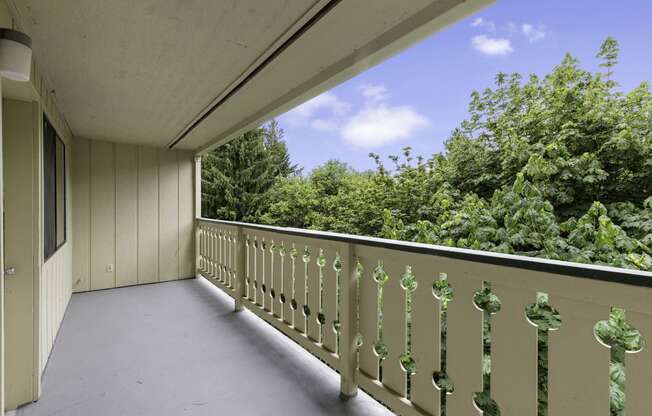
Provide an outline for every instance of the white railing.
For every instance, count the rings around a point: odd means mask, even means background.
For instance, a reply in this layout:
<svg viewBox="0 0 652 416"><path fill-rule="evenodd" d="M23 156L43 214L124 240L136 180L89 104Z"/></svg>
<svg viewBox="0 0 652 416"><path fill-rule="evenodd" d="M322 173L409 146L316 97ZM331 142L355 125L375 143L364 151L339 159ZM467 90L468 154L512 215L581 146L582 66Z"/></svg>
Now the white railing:
<svg viewBox="0 0 652 416"><path fill-rule="evenodd" d="M526 317L525 308L534 303L538 293L546 293L561 317L561 328L550 332L548 344L548 399L550 415L609 415L609 347L598 341L593 331L597 322L608 320L611 307L625 308L627 321L652 342L652 274L627 270L348 235L203 219L197 219L198 272L235 299L237 308L246 307L342 374L342 395L354 395L358 385L401 415L441 415L443 402L448 416L481 415L472 398L488 386L483 381L483 321L488 316L474 302L477 293L489 285L502 304L500 310L491 315L491 362L490 395L504 416L537 415L538 328ZM626 411L628 416L647 415L652 407L652 347L626 355ZM441 279L445 279L455 293L446 310L446 354L442 354L442 300L432 286ZM443 395L436 381L441 377L443 361L455 390Z"/></svg>

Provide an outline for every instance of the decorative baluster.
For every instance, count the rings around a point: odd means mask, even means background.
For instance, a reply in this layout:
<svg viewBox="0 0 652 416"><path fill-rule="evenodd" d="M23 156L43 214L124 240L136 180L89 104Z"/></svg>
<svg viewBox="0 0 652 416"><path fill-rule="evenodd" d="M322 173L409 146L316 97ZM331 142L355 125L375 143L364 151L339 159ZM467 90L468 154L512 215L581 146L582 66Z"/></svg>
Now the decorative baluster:
<svg viewBox="0 0 652 416"><path fill-rule="evenodd" d="M532 302L535 294L531 291L523 291L494 283L492 290L502 302L501 312L493 315L491 338L492 345L491 378L492 385L491 390L493 397L499 405L503 416L537 415L537 328L526 318L525 307Z"/></svg>
<svg viewBox="0 0 652 416"><path fill-rule="evenodd" d="M417 287L413 294L412 317L412 355L416 364L416 372L411 379L411 401L425 411L435 416L440 415L440 392L433 384L433 374L440 371L440 358L441 354L440 337L440 312L441 308L439 300L435 297L432 290L433 282L433 264L424 258L418 258L422 261L413 262L412 271L417 283Z"/></svg>
<svg viewBox="0 0 652 416"><path fill-rule="evenodd" d="M227 233L227 258L226 275L226 279L225 283L227 287L234 289L235 288L233 279L234 275L235 265L235 242L233 233L230 229Z"/></svg>
<svg viewBox="0 0 652 416"><path fill-rule="evenodd" d="M216 242L216 264L215 277L219 282L223 282L223 275L222 271L223 271L224 260L223 256L224 240L224 233L223 229L219 228L215 232Z"/></svg>
<svg viewBox="0 0 652 416"><path fill-rule="evenodd" d="M609 316L610 308L571 300L561 297L551 297L551 303L559 310L563 323L560 329L550 333L549 340L549 415L580 415L609 416L609 349L598 342L594 334L595 323Z"/></svg>
<svg viewBox="0 0 652 416"><path fill-rule="evenodd" d="M246 296L246 269L247 265L246 244L246 237L241 227L238 227L236 233L235 267L234 280L235 297L234 295L235 301L234 308L236 312L241 311L243 307L242 299Z"/></svg>
<svg viewBox="0 0 652 416"><path fill-rule="evenodd" d="M447 372L454 385L454 391L448 399L446 413L451 416L464 415L470 415L481 416L473 401L474 394L483 390L482 366L483 362L483 313L477 308L473 302L474 295L483 284L482 280L462 273L448 273L448 279L455 293L455 298L448 304L447 353Z"/></svg>
<svg viewBox="0 0 652 416"><path fill-rule="evenodd" d="M294 315L294 325L297 330L305 333L306 329L306 319L304 311L304 306L306 306L306 276L305 272L306 264L306 259L305 246L299 245L296 247L297 251L297 256L295 260L294 277L295 286L294 293L294 297L295 303L292 305L296 307Z"/></svg>
<svg viewBox="0 0 652 416"><path fill-rule="evenodd" d="M207 226L205 230L204 237L204 270L207 278L210 278L210 227Z"/></svg>
<svg viewBox="0 0 652 416"><path fill-rule="evenodd" d="M225 255L227 242L226 237L226 231L222 228L218 230L219 245L218 246L219 250L218 257L218 271L217 273L218 279L223 285L226 281L225 272L226 268L227 260Z"/></svg>
<svg viewBox="0 0 652 416"><path fill-rule="evenodd" d="M280 301L280 297L282 285L282 259L280 253L282 243L279 239L275 239L272 244L272 248L270 251L270 255L272 263L272 274L270 296L272 304L272 313L278 318L282 317L282 305Z"/></svg>
<svg viewBox="0 0 652 416"><path fill-rule="evenodd" d="M207 244L207 257L208 267L207 269L209 278L214 278L213 270L214 262L213 250L214 248L214 238L213 228L209 226L208 230L207 237L208 246Z"/></svg>
<svg viewBox="0 0 652 416"><path fill-rule="evenodd" d="M233 288L232 283L232 279L234 267L233 263L234 255L234 244L233 235L231 230L227 230L225 238L226 242L225 253L226 260L225 269L225 285L230 288Z"/></svg>
<svg viewBox="0 0 652 416"><path fill-rule="evenodd" d="M649 414L652 407L652 394L650 394L650 386L652 386L652 316L628 310L626 313L627 321L635 328L640 331L645 342L641 351L627 354L625 360L626 375L625 384L625 412L627 416L641 416Z"/></svg>
<svg viewBox="0 0 652 416"><path fill-rule="evenodd" d="M258 246L256 252L256 284L257 288L256 293L256 302L261 308L265 308L265 282L266 278L265 261L265 257L266 243L265 238L259 235Z"/></svg>
<svg viewBox="0 0 652 416"><path fill-rule="evenodd" d="M340 344L339 348L341 384L340 389L340 396L343 400L347 400L357 394L358 388L355 375L358 367L358 332L357 317L358 294L357 286L359 281L358 264L355 254L355 245L347 244L342 246L339 252L339 267L341 275L341 284L339 288L341 297L339 316L340 320Z"/></svg>
<svg viewBox="0 0 652 416"><path fill-rule="evenodd" d="M231 275L231 286L235 291L237 283L237 276L236 271L239 267L238 250L239 241L242 237L242 236L238 229L231 231L232 244L231 245L232 259L231 268L232 266Z"/></svg>
<svg viewBox="0 0 652 416"><path fill-rule="evenodd" d="M218 280L219 258L218 259L219 251L219 234L217 229L213 226L211 234L211 275L213 280Z"/></svg>
<svg viewBox="0 0 652 416"><path fill-rule="evenodd" d="M196 274L202 274L204 265L204 243L203 245L204 237L204 232L203 225L197 225L196 246Z"/></svg>
<svg viewBox="0 0 652 416"><path fill-rule="evenodd" d="M247 291L248 299L255 304L256 298L255 276L256 270L255 262L256 260L256 244L255 236L251 234L247 234L247 280Z"/></svg>
<svg viewBox="0 0 652 416"><path fill-rule="evenodd" d="M320 307L320 298L321 294L320 279L320 266L319 266L321 250L314 246L307 248L310 253L310 257L306 263L307 302L306 303L308 307L306 311L307 325L307 334L309 338L316 342L321 342L321 327L318 318Z"/></svg>
<svg viewBox="0 0 652 416"><path fill-rule="evenodd" d="M388 255L384 256L383 267L388 279L382 287L382 341L385 345L387 352L387 357L382 363L382 380L383 384L400 396L405 398L407 391L406 374L401 365L401 358L405 351L407 335L406 320L406 298L405 291L401 286L401 281L406 271L406 266L397 259Z"/></svg>
<svg viewBox="0 0 652 416"><path fill-rule="evenodd" d="M272 309L272 302L271 293L273 278L272 250L273 242L270 236L266 236L261 254L263 259L263 268L264 278L262 287L263 297L264 297L263 304L264 310L271 313Z"/></svg>
<svg viewBox="0 0 652 416"><path fill-rule="evenodd" d="M337 346L338 332L341 332L341 324L339 316L338 318L339 310L338 299L342 298L339 293L342 276L342 261L339 253L334 252L324 259L324 265L321 269L322 286L322 290L320 302L320 312L322 316L321 320L324 322L322 326L322 342L326 350L333 352L337 352Z"/></svg>
<svg viewBox="0 0 652 416"><path fill-rule="evenodd" d="M377 338L378 326L378 285L374 279L374 270L377 266L377 259L359 256L361 271L359 293L359 332L361 336L360 344L359 365L360 371L373 379L379 379L379 372L378 357L374 350L374 344Z"/></svg>
<svg viewBox="0 0 652 416"><path fill-rule="evenodd" d="M293 260L291 255L292 247L290 243L285 241L281 251L282 265L282 293L280 297L283 312L282 313L284 322L289 325L293 325L293 310L291 307L291 302L293 298Z"/></svg>

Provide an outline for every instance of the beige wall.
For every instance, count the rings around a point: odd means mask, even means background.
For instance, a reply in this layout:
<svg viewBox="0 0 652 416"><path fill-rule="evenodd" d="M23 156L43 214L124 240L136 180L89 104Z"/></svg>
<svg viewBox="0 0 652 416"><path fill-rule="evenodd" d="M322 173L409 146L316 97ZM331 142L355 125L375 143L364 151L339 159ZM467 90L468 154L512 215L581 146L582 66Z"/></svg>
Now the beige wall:
<svg viewBox="0 0 652 416"><path fill-rule="evenodd" d="M72 135L63 115L58 110L55 97L47 82L40 72L37 65L33 64L32 68L31 81L34 89L38 94L35 117L33 128L38 141L38 148L36 165L38 172L39 186L34 191L34 199L39 201L39 219L33 234L39 236L36 241L38 248L37 264L39 277L37 286L38 310L37 320L38 336L38 344L35 349L38 368L36 383L36 396L40 397L41 381L41 376L46 366L72 293L72 203L71 156L73 152L73 144ZM53 126L65 145L66 175L66 242L48 259L44 262L42 225L43 217L42 159L43 117L44 113Z"/></svg>
<svg viewBox="0 0 652 416"><path fill-rule="evenodd" d="M29 360L31 384L21 381L22 374L17 377L10 373L0 390L12 390L12 397L4 405L9 410L22 402L36 400L40 396L41 378L64 316L72 291L72 244L70 159L72 147L72 137L66 121L58 109L53 91L36 63L32 61L31 82L21 83L3 80L2 97L11 99L6 101L9 113L4 116L3 124L10 123L11 134L18 139L21 147L13 150L14 155L4 155L3 164L10 161L19 163L24 167L29 166L31 173L25 173L25 190L32 193L31 239L34 245L28 254L33 260L31 288L31 295L24 289L18 302L30 306L32 321L28 326L34 333L30 339L17 339L15 349L21 351L21 361ZM47 116L66 145L67 170L66 175L67 191L67 241L45 262L43 257L42 212L42 136L43 114ZM16 362L15 353L3 358L3 363ZM11 316L5 315L5 322L24 316L11 312ZM26 154L25 147L33 143ZM0 1L0 10L5 3ZM5 372L0 371L0 380ZM5 235L11 242L13 237ZM15 113L20 110L23 116ZM20 270L26 270L23 264Z"/></svg>
<svg viewBox="0 0 652 416"><path fill-rule="evenodd" d="M8 382L6 388L6 405L10 410L35 398L35 389L34 375L37 370L35 347L38 334L36 330L37 324L36 310L38 279L38 267L36 263L38 247L34 234L38 220L38 199L34 199L34 189L38 187L38 172L36 168L38 141L33 129L36 106L29 102L10 100L3 100L3 119L4 189L5 203L4 217L5 221L4 238L8 243L3 251L6 265L15 269L15 274L5 276L6 348L6 374Z"/></svg>
<svg viewBox="0 0 652 416"><path fill-rule="evenodd" d="M40 375L44 371L70 299L72 291L72 245L68 236L68 242L63 246L43 264L41 271L40 295L41 303L39 310L39 327L40 333L38 349L39 354L38 361ZM70 224L67 229L70 230Z"/></svg>
<svg viewBox="0 0 652 416"><path fill-rule="evenodd" d="M194 277L194 252L193 154L188 152L80 139L75 139L72 158L73 224L73 291L78 292Z"/></svg>
<svg viewBox="0 0 652 416"><path fill-rule="evenodd" d="M5 215L5 240L10 242L4 254L8 264L16 269L16 274L7 280L6 294L8 302L6 306L8 328L6 341L7 409L12 409L19 405L37 399L40 392L40 378L46 364L70 298L72 275L70 208L70 166L68 161L66 174L67 190L67 241L44 263L42 245L42 126L44 112L52 119L58 119L52 100L47 107L44 100L28 101L4 99L3 104L4 170L9 181L5 183L6 210ZM58 128L59 133L66 146L66 157L70 156L71 139L66 129Z"/></svg>

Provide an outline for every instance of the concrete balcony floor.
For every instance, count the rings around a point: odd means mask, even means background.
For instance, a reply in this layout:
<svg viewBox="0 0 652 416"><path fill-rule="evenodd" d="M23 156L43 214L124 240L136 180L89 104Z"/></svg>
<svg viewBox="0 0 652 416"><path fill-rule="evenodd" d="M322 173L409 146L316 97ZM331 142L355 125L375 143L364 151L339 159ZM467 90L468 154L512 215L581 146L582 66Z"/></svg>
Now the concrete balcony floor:
<svg viewBox="0 0 652 416"><path fill-rule="evenodd" d="M73 415L93 416L170 415L354 415L377 416L393 414L361 391L355 399L345 402L338 400L339 377L336 373L284 336L247 311L232 313L233 301L202 278L158 284L116 289L73 295L44 376L41 400L16 410L16 416Z"/></svg>

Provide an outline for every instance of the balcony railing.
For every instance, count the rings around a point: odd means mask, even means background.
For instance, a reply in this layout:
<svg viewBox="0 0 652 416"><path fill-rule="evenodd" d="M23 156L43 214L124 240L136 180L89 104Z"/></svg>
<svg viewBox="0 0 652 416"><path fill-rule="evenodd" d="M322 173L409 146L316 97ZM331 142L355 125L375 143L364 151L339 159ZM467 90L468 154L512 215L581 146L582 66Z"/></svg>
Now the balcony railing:
<svg viewBox="0 0 652 416"><path fill-rule="evenodd" d="M475 395L490 388L490 395L505 416L537 415L539 330L525 312L541 292L547 294L551 305L561 316L561 327L550 331L547 343L549 415L609 415L609 347L598 340L593 329L598 322L608 320L612 307L624 308L628 322L652 342L652 273L365 237L213 220L197 219L198 272L235 299L236 308L246 307L340 373L344 396L354 395L358 385L401 415L440 415L444 404L448 415L481 415L474 402ZM652 354L649 347L626 355L626 415L646 415L652 407ZM489 292L500 300L500 310L486 313L477 304L478 294ZM491 380L483 379L483 355L487 353L486 320L490 320ZM442 293L432 289L444 278L454 294L444 311ZM444 375L453 383L453 391L443 395L439 385Z"/></svg>

